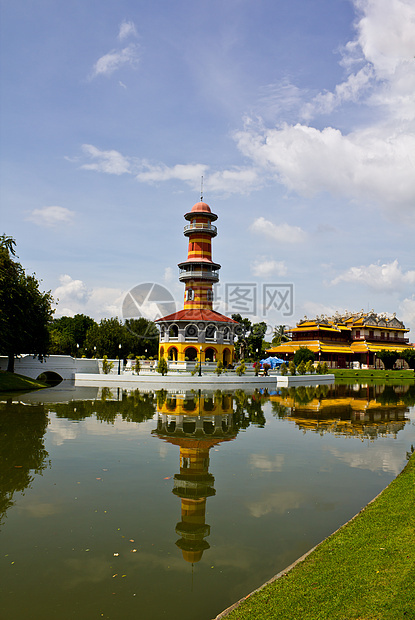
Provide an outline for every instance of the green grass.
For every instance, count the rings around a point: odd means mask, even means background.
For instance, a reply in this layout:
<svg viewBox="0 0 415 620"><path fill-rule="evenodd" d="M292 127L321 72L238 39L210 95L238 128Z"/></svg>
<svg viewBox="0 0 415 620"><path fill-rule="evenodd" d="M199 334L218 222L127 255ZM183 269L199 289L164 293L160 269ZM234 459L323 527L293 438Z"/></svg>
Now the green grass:
<svg viewBox="0 0 415 620"><path fill-rule="evenodd" d="M401 378L414 379L415 375L414 370L390 370L366 369L362 370L346 369L330 369L329 372L335 375L335 378L342 377L342 378L367 379L365 378L394 379Z"/></svg>
<svg viewBox="0 0 415 620"><path fill-rule="evenodd" d="M24 391L37 389L49 387L48 385L42 382L18 374L7 372L0 371L0 392Z"/></svg>
<svg viewBox="0 0 415 620"><path fill-rule="evenodd" d="M405 469L374 502L370 504L356 517L320 545L290 571L247 598L235 609L226 616L227 620L254 620L261 619L302 620L379 620L415 619L415 454L413 454Z"/></svg>

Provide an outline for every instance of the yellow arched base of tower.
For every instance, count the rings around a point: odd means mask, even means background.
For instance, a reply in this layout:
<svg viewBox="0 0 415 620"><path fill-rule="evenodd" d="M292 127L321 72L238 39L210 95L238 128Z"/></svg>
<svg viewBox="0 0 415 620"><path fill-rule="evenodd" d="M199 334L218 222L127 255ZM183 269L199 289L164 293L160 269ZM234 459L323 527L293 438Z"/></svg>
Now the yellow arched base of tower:
<svg viewBox="0 0 415 620"><path fill-rule="evenodd" d="M234 360L234 346L229 344L206 343L174 342L164 342L159 344L159 360L163 357L167 360L180 361L216 362L221 361L226 366L233 364Z"/></svg>

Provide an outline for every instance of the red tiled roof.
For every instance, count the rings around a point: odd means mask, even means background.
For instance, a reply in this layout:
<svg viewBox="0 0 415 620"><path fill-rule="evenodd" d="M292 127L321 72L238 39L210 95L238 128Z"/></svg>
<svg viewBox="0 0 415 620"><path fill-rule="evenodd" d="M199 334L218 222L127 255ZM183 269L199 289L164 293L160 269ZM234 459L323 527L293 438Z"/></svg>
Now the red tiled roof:
<svg viewBox="0 0 415 620"><path fill-rule="evenodd" d="M184 309L156 320L155 322L170 321L192 321L190 322L199 321L226 322L237 324L237 321L234 320L210 309Z"/></svg>

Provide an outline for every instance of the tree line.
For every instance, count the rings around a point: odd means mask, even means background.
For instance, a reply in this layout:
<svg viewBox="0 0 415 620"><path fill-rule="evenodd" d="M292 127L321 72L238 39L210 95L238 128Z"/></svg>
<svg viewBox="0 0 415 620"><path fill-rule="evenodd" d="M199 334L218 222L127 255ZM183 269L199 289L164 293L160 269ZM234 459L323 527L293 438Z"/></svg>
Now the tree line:
<svg viewBox="0 0 415 620"><path fill-rule="evenodd" d="M36 274L28 275L17 259L15 248L15 239L4 234L0 238L0 354L8 357L8 372L14 372L14 359L20 354L33 354L41 359L50 354L62 354L75 356L102 357L106 355L111 358L134 356L156 357L158 349L158 330L154 323L142 317L138 319L129 319L122 323L118 318L102 319L99 323L86 315L78 314L73 317L64 316L59 318L54 318L54 302L51 291L42 292Z"/></svg>

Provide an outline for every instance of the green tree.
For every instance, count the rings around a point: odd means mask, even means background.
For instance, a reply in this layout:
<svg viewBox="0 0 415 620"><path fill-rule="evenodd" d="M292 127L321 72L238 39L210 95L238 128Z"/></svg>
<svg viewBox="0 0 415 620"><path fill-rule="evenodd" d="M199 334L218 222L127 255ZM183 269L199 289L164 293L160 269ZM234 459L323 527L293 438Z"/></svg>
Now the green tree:
<svg viewBox="0 0 415 620"><path fill-rule="evenodd" d="M291 375L296 375L296 365L294 361L292 360L290 360L288 365L288 369Z"/></svg>
<svg viewBox="0 0 415 620"><path fill-rule="evenodd" d="M312 360L308 360L305 365L305 371L311 374L313 373L314 369L313 361Z"/></svg>
<svg viewBox="0 0 415 620"><path fill-rule="evenodd" d="M244 362L241 362L239 366L236 367L235 372L238 376L241 376L245 374L246 370L246 366Z"/></svg>
<svg viewBox="0 0 415 620"><path fill-rule="evenodd" d="M129 319L123 324L117 317L108 319L102 319L99 324L94 323L87 331L85 341L85 348L90 356L96 353L101 358L105 353L111 358L120 357L125 358L130 354L136 356L145 354L149 357L156 356L158 351L158 330L154 323L144 318L136 319Z"/></svg>
<svg viewBox="0 0 415 620"><path fill-rule="evenodd" d="M404 350L400 352L400 358L404 360L408 365L410 369L415 369L415 349L413 348L409 348Z"/></svg>
<svg viewBox="0 0 415 620"><path fill-rule="evenodd" d="M141 355L156 357L158 353L159 336L159 332L155 323L143 317L136 319L127 319L125 322L124 327L127 333L125 334L126 344L130 352L136 356Z"/></svg>
<svg viewBox="0 0 415 620"><path fill-rule="evenodd" d="M306 347L302 347L300 346L298 350L295 352L294 357L293 359L295 364L297 365L301 362L307 363L308 360L314 361L314 354L311 350Z"/></svg>
<svg viewBox="0 0 415 620"><path fill-rule="evenodd" d="M52 308L53 299L50 292L41 292L35 275L27 275L20 263L12 259L16 256L14 249L15 243L13 238L3 234L0 238L0 354L8 356L8 372L14 372L14 359L19 354L30 353L37 356L41 359L48 354L49 342L49 332L48 327L51 321L54 310Z"/></svg>
<svg viewBox="0 0 415 620"><path fill-rule="evenodd" d="M273 337L271 342L272 346L279 346L281 343L289 341L291 339L286 335L285 330L286 326L284 325L277 325L279 326L275 326L273 333Z"/></svg>
<svg viewBox="0 0 415 620"><path fill-rule="evenodd" d="M114 365L114 363L113 362L109 362L107 356L105 355L103 356L102 365L102 369L104 374L109 374L111 371Z"/></svg>
<svg viewBox="0 0 415 620"><path fill-rule="evenodd" d="M383 349L376 353L378 359L382 361L386 370L390 370L394 368L393 367L396 361L400 356L399 352L395 350L387 350Z"/></svg>
<svg viewBox="0 0 415 620"><path fill-rule="evenodd" d="M159 372L163 376L167 374L168 370L168 365L166 359L163 357L161 357L156 368L157 372Z"/></svg>
<svg viewBox="0 0 415 620"><path fill-rule="evenodd" d="M224 370L224 366L222 361L220 360L218 360L216 367L214 372L219 376Z"/></svg>
<svg viewBox="0 0 415 620"><path fill-rule="evenodd" d="M50 347L49 352L52 354L60 354L76 356L84 352L86 336L88 329L97 324L92 318L82 314L77 314L73 317L64 316L53 320L49 327L50 333Z"/></svg>
<svg viewBox="0 0 415 620"><path fill-rule="evenodd" d="M306 365L303 359L298 365L297 368L297 373L300 375L304 375L306 371Z"/></svg>
<svg viewBox="0 0 415 620"><path fill-rule="evenodd" d="M248 353L249 358L256 360L262 358L265 350L265 343L264 338L267 328L266 322L261 322L257 323L251 325L251 330L247 339Z"/></svg>
<svg viewBox="0 0 415 620"><path fill-rule="evenodd" d="M264 338L267 328L266 322L263 322L252 324L250 320L246 318L242 318L241 314L233 314L232 318L240 324L236 330L237 339L235 343L235 352L236 358L240 360L245 359L256 360L260 358L264 355L265 350L269 345L265 342Z"/></svg>

